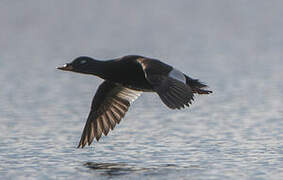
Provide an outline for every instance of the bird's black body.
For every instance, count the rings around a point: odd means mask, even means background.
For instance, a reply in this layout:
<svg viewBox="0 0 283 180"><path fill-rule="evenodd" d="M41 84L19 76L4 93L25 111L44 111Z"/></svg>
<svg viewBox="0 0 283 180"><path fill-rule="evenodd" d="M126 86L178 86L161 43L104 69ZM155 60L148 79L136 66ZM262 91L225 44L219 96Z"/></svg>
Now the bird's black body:
<svg viewBox="0 0 283 180"><path fill-rule="evenodd" d="M137 59L141 57L137 56L127 56L127 57L116 60L112 60L108 61L109 65L109 66L106 73L104 73L108 75L101 78L108 80L112 82L120 83L122 85L126 87L132 87L130 88L146 91L151 91L153 90L151 84L147 81L143 70L142 67L137 60Z"/></svg>
<svg viewBox="0 0 283 180"><path fill-rule="evenodd" d="M207 86L196 79L193 79L170 66L158 60L139 56L132 55L106 61L100 61L87 57L80 57L76 59L71 63L58 68L62 70L94 75L95 75L105 80L99 87L93 100L90 113L78 147L84 147L87 143L89 146L95 137L98 141L102 134L107 135L110 129L113 130L116 124L123 118L129 107L131 102L135 100L142 92L156 92L159 96L165 105L172 109L179 109L190 105L193 99L193 94L208 94L212 92L204 89Z"/></svg>

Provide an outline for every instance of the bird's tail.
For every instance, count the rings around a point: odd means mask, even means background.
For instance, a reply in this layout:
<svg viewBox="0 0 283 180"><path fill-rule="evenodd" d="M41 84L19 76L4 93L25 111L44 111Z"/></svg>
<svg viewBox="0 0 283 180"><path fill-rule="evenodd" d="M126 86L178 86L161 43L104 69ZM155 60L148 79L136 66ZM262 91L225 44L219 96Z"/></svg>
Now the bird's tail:
<svg viewBox="0 0 283 180"><path fill-rule="evenodd" d="M209 87L205 84L201 82L197 79L193 79L185 75L186 79L186 84L188 84L191 88L193 92L193 93L202 94L208 94L212 93L212 91L203 89L203 88L207 88Z"/></svg>

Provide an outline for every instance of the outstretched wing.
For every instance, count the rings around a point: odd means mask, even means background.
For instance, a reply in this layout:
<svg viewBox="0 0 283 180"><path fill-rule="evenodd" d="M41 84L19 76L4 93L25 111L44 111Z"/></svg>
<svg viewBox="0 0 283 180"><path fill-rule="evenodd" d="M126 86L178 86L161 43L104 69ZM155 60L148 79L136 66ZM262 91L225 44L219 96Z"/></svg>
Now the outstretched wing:
<svg viewBox="0 0 283 180"><path fill-rule="evenodd" d="M95 137L98 142L103 132L103 134L106 136L110 130L113 130L116 125L120 123L121 120L125 115L130 105L142 92L130 89L117 84L113 83L109 81L104 81L99 87L93 99L90 112L82 134L81 139L79 143L78 148L83 148L86 144L90 145Z"/></svg>
<svg viewBox="0 0 283 180"><path fill-rule="evenodd" d="M187 85L177 80L167 76L157 75L148 75L147 78L148 80L152 85L154 89L157 93L165 105L172 109L180 109L190 105L192 103L193 97L193 93L191 88Z"/></svg>
<svg viewBox="0 0 283 180"><path fill-rule="evenodd" d="M190 86L186 84L185 80L185 76L181 72L162 62L157 60L144 58L137 60L141 65L144 71L146 79L152 85L153 89L159 96L165 105L172 109L180 109L190 105L193 99L193 92Z"/></svg>

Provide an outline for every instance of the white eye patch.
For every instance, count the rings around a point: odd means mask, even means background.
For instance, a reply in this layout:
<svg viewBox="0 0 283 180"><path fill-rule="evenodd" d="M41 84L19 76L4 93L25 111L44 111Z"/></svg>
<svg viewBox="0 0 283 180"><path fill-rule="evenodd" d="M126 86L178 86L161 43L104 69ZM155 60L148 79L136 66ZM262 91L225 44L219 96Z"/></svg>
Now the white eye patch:
<svg viewBox="0 0 283 180"><path fill-rule="evenodd" d="M183 73L176 69L172 69L170 73L167 75L170 77L177 80L182 82L185 83L186 83L186 80L184 75L183 74Z"/></svg>
<svg viewBox="0 0 283 180"><path fill-rule="evenodd" d="M81 59L80 64L84 64L88 61L85 60L82 60Z"/></svg>

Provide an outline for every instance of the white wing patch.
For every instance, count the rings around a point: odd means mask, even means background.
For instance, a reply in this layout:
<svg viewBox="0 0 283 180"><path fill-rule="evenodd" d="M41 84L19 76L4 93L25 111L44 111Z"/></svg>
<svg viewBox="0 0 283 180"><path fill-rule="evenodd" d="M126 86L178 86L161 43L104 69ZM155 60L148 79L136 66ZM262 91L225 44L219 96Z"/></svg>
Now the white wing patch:
<svg viewBox="0 0 283 180"><path fill-rule="evenodd" d="M114 92L112 92L116 94L116 96L126 100L130 102L131 103L139 97L142 93L141 91L138 91L123 87L118 87L114 90L117 90Z"/></svg>
<svg viewBox="0 0 283 180"><path fill-rule="evenodd" d="M174 68L173 68L169 74L167 75L170 77L177 80L182 82L182 83L186 84L186 79L182 72L181 72L178 70Z"/></svg>

